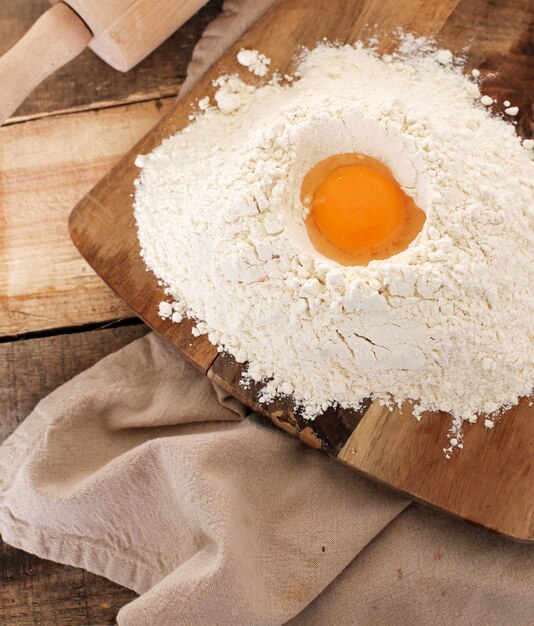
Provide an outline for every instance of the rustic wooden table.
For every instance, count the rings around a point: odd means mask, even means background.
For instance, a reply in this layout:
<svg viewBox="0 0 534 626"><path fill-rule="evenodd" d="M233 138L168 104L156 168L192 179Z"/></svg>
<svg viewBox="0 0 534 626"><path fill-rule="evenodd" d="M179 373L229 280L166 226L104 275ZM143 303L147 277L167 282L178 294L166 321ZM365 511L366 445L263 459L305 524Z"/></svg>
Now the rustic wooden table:
<svg viewBox="0 0 534 626"><path fill-rule="evenodd" d="M148 331L94 274L70 242L67 225L68 214L76 202L158 120L176 97L194 46L208 22L218 14L223 0L213 0L148 58L127 74L119 74L88 51L43 83L0 131L0 442L4 440L47 393L97 361ZM114 624L118 609L136 596L133 592L79 569L54 564L3 544L0 539L0 624L8 626L37 625L42 626ZM49 6L48 0L0 0L0 55L10 48Z"/></svg>

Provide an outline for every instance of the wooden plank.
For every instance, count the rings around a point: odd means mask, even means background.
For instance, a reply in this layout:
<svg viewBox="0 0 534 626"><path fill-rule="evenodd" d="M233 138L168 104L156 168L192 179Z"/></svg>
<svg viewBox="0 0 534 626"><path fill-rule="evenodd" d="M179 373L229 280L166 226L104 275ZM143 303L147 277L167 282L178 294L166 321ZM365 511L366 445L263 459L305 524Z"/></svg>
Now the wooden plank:
<svg viewBox="0 0 534 626"><path fill-rule="evenodd" d="M502 101L508 100L515 106L520 106L520 115L516 119L519 133L526 139L534 135L534 69L532 41L532 32L534 21L534 3L521 0L509 0L505 2L492 2L488 0L464 0L458 6L439 32L439 41L459 54L467 48L467 69L478 68L482 74L482 91L492 96L499 104L499 111L503 111Z"/></svg>
<svg viewBox="0 0 534 626"><path fill-rule="evenodd" d="M69 212L77 201L172 105L173 98L43 119L0 128L0 336L109 320L132 315L131 311L113 294L91 270L70 241L67 224Z"/></svg>
<svg viewBox="0 0 534 626"><path fill-rule="evenodd" d="M291 52L301 46L311 46L321 38L350 41L369 34L366 23L377 24L375 30L383 34L399 26L439 37L441 44L461 53L468 44L475 50L480 40L479 58L475 57L485 74L500 69L493 65L500 57L483 53L490 46L491 36L472 39L473 35L504 19L506 23L496 37L500 51L519 46L527 25L534 23L534 6L510 1L505 10L488 0L451 0L445 3L417 3L412 0L378 3L368 0L356 3L345 0L315 0L312 12L309 3L302 0L286 0L268 13L207 75L188 96L105 177L76 208L71 216L71 232L77 245L93 266L139 315L181 350L190 329L184 325L177 330L157 317L156 305L165 296L153 277L148 279L138 255L139 250L129 197L138 171L134 164L135 154L148 152L164 138L187 125L191 105L198 98L212 93L211 82L216 75L228 72L244 72L236 65L235 54L240 47L258 48L272 58L272 68L283 73L291 68ZM357 454L341 459L356 469L420 500L513 537L534 541L534 529L523 521L534 516L534 495L532 491L532 461L527 459L534 432L526 423L533 418L523 402L516 411L504 416L498 427L500 439L489 440L479 425L466 435L465 450L450 460L444 458L447 418L437 415L420 427L410 414L398 416L398 429L393 428L394 420L390 421L383 437L372 436L366 439L370 454ZM259 387L242 390L239 384L242 367L226 356L218 356L209 370L210 377L255 409L259 408L277 424L314 447L319 447L335 456L352 435L368 424L367 415L331 412L317 417L314 423L305 424L289 401L280 401L266 407L258 407ZM512 102L532 101L532 84L524 85L530 74L532 49L522 43L509 70L515 77L513 83L503 74L492 78L485 90L492 96L500 84L512 84L508 93ZM512 501L489 488L483 490L484 500L479 497L481 473L489 484L499 484L504 465L516 482ZM206 358L206 347L192 343L188 355L193 361ZM399 471L399 465L412 463L420 468L419 481L408 471ZM428 456L432 471L411 458L416 455ZM498 507L509 507L513 502L514 514L497 511ZM522 111L521 122L529 129L528 113ZM397 452L398 459L387 464L391 449ZM522 429L529 441L525 443L515 434ZM516 463L516 457L526 455L524 462ZM406 432L414 439L407 445ZM403 455L405 448L412 456Z"/></svg>
<svg viewBox="0 0 534 626"><path fill-rule="evenodd" d="M116 623L115 618L120 608L137 597L135 593L103 578L74 567L66 566L44 560L7 545L0 540L0 623L7 626L100 626Z"/></svg>
<svg viewBox="0 0 534 626"><path fill-rule="evenodd" d="M146 59L126 74L114 70L88 49L76 59L42 83L16 112L10 121L20 121L60 112L100 108L111 105L150 100L156 98L175 96L185 77L186 69L194 47L206 26L221 10L222 0L212 0ZM51 6L48 0L26 0L19 2L0 0L0 56L16 43L43 12Z"/></svg>
<svg viewBox="0 0 534 626"><path fill-rule="evenodd" d="M148 329L143 323L115 328L97 330L46 337L0 343L0 444L31 411L38 401L60 385L94 364L108 354L117 350L146 333Z"/></svg>
<svg viewBox="0 0 534 626"><path fill-rule="evenodd" d="M41 625L62 625L91 626L114 623L119 608L136 597L134 593L105 579L76 568L64 566L41 559L6 545L0 539L0 623L12 626ZM105 356L147 333L146 325L138 324L131 326L4 343L0 345L0 442L4 440L30 412L38 401L57 387Z"/></svg>
<svg viewBox="0 0 534 626"><path fill-rule="evenodd" d="M424 414L420 423L414 419L409 406L390 411L376 401L371 406L338 455L338 459L383 483L410 486L403 490L409 495L478 524L489 526L497 530L508 529L508 534L522 540L534 537L534 408L531 398L526 398L502 417L501 423L491 430L484 427L483 420L464 429L463 450L450 459L444 459L443 448L451 418L444 413ZM487 510L492 510L489 525Z"/></svg>

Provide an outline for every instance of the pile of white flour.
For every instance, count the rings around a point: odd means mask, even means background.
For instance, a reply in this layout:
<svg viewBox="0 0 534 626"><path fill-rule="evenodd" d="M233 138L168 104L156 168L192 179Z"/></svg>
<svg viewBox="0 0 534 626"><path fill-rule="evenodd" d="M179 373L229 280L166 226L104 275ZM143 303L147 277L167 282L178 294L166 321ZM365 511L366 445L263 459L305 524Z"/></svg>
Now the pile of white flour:
<svg viewBox="0 0 534 626"><path fill-rule="evenodd" d="M143 259L167 288L170 301L160 304L161 315L180 321L185 314L198 320L196 333L207 333L211 342L247 365L250 379L266 381L263 402L279 394L292 394L308 418L333 404L354 408L369 395L389 403L413 400L422 410L443 410L474 422L478 413L490 414L532 392L534 381L534 167L530 142L521 143L512 124L490 114L474 81L463 76L459 64L448 51L432 49L428 42L407 37L398 54L382 58L363 45L337 47L322 45L303 57L293 80L277 80L256 89L235 76L218 79L215 103L205 99L191 125L136 162L142 169L136 185L135 210ZM318 255L308 239L299 197L302 179L312 166L330 155L349 152L363 153L386 163L405 191L427 215L425 227L408 249L389 259L347 268ZM257 74L260 60L247 55L246 62Z"/></svg>

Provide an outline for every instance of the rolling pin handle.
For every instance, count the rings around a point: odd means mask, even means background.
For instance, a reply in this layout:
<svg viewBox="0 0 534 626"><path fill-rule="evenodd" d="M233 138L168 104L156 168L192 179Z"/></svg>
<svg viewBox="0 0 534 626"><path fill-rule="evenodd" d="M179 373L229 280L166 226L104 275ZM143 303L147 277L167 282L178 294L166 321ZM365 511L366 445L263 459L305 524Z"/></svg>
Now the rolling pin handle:
<svg viewBox="0 0 534 626"><path fill-rule="evenodd" d="M0 58L0 125L13 113L37 85L59 68L77 56L87 47L93 36L91 32L77 14L65 4L59 3L42 15L19 42Z"/></svg>

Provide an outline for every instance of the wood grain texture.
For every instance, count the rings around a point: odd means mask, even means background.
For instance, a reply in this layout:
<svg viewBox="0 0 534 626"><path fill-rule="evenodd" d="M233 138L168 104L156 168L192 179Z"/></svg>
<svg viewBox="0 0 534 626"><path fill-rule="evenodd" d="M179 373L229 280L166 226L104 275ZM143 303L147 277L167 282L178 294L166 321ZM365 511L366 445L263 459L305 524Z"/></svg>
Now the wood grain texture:
<svg viewBox="0 0 534 626"><path fill-rule="evenodd" d="M115 623L115 617L120 607L135 598L136 594L105 579L76 568L64 566L41 559L5 544L0 540L0 624L8 626L52 626L63 625L92 626ZM0 443L4 440L29 413L40 399L77 374L91 366L102 358L145 334L148 329L141 324L119 328L106 329L0 344Z"/></svg>
<svg viewBox="0 0 534 626"><path fill-rule="evenodd" d="M209 73L182 102L167 115L77 207L71 216L71 232L76 243L91 264L133 309L180 349L187 340L188 326L175 328L157 318L155 304L165 296L153 278L148 278L140 261L130 197L137 172L133 162L138 151L144 153L156 146L163 138L186 126L195 99L212 93L211 80L224 72L245 73L236 65L235 54L240 47L259 49L272 58L271 68L284 72L291 69L291 53L301 46L313 46L321 37L348 42L370 34L381 34L384 49L392 46L391 30L398 27L437 37L441 45L461 54L469 45L473 60L484 73L484 92L496 97L505 92L512 103L524 103L518 121L525 136L531 135L533 90L532 73L534 5L513 0L498 5L490 0L450 0L438 3L427 3L408 0L382 2L337 0L287 0L270 11ZM519 539L534 541L534 529L531 521L534 514L534 473L532 415L525 402L505 416L494 432L488 435L480 425L466 430L465 449L450 460L445 458L447 418L442 415L428 416L421 426L407 413L373 421L373 414L328 414L316 417L315 423L304 424L293 406L285 401L261 408L276 424L310 444L336 456L343 447L342 460L363 473L438 508ZM258 408L259 388L243 389L238 385L242 367L226 356L218 356L208 372L213 379L254 408ZM189 347L188 357L194 361L202 359L203 370L210 347L194 341ZM501 497L502 489L492 489L492 484L500 487L515 480L512 497ZM343 445L357 437L357 452L349 454ZM109 240L102 242L102 232L108 232ZM503 60L505 72L497 73Z"/></svg>
<svg viewBox="0 0 534 626"><path fill-rule="evenodd" d="M101 108L105 106L150 100L156 98L175 96L185 77L186 70L193 48L206 26L221 10L222 0L212 0L140 64L125 74L113 69L89 50L82 53L78 58L59 70L39 86L14 114L12 121L20 121L62 112ZM48 0L0 0L0 55L4 53L18 41L38 18L51 6Z"/></svg>
<svg viewBox="0 0 534 626"><path fill-rule="evenodd" d="M391 411L375 402L371 406L347 441L337 458L367 475L385 484L393 484L413 497L481 525L488 526L522 540L534 540L534 407L528 398L505 414L493 429L484 428L483 420L464 428L463 451L454 453L451 459L444 458L443 448L450 423L449 415L441 413L424 414L420 423L413 417L409 406ZM435 493L438 486L441 491L438 498Z"/></svg>
<svg viewBox="0 0 534 626"><path fill-rule="evenodd" d="M119 586L105 579L80 569L62 565L44 560L7 545L0 540L0 623L4 626L101 626L116 623L115 618L120 608L137 597L134 592Z"/></svg>
<svg viewBox="0 0 534 626"><path fill-rule="evenodd" d="M495 2L491 0L475 0L470 2L465 0L459 3L439 32L439 41L457 53L468 52L466 69L478 68L482 73L481 86L482 91L492 96L497 102L493 110L502 113L505 107L501 104L508 99L512 104L520 107L520 113L516 121L519 134L525 138L532 138L534 134L534 2L530 0L508 0L501 2Z"/></svg>
<svg viewBox="0 0 534 626"><path fill-rule="evenodd" d="M70 210L83 194L172 106L173 98L43 119L0 128L0 336L13 335L34 331L109 320L132 315L131 311L98 279L70 242L67 223Z"/></svg>

